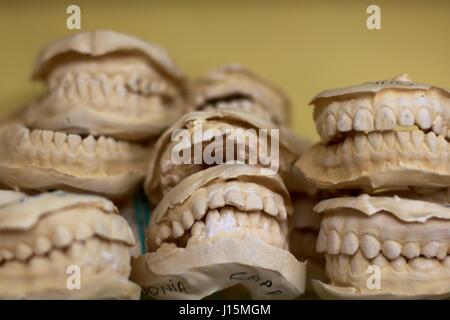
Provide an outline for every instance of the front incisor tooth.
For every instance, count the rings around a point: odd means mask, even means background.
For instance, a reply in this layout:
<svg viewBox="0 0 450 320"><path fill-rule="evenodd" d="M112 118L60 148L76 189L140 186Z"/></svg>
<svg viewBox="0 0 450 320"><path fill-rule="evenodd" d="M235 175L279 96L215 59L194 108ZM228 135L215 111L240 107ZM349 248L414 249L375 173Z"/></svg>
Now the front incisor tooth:
<svg viewBox="0 0 450 320"><path fill-rule="evenodd" d="M382 106L378 112L377 112L375 120L375 128L382 131L387 130L391 130L395 128L396 122L395 115L389 106Z"/></svg>
<svg viewBox="0 0 450 320"><path fill-rule="evenodd" d="M259 222L261 217L261 214L257 212L252 212L254 213L249 213L249 218L250 226L255 227L259 226Z"/></svg>
<svg viewBox="0 0 450 320"><path fill-rule="evenodd" d="M216 209L212 210L210 210L207 214L205 222L206 222L206 226L209 230L210 229L219 222L220 218L220 214L218 210Z"/></svg>
<svg viewBox="0 0 450 320"><path fill-rule="evenodd" d="M410 139L410 132L406 131L398 131L400 132L395 132L397 139L398 142L402 149L406 150L410 149L410 144L411 146Z"/></svg>
<svg viewBox="0 0 450 320"><path fill-rule="evenodd" d="M235 189L229 189L225 194L225 200L226 204L234 206L241 210L245 209L244 208L244 199L240 191L239 191Z"/></svg>
<svg viewBox="0 0 450 320"><path fill-rule="evenodd" d="M327 249L327 236L324 230L324 229L321 228L316 242L316 251L320 253L322 253L326 251Z"/></svg>
<svg viewBox="0 0 450 320"><path fill-rule="evenodd" d="M15 255L17 259L21 261L25 261L32 256L33 252L33 249L27 244L22 242L18 244L15 251Z"/></svg>
<svg viewBox="0 0 450 320"><path fill-rule="evenodd" d="M34 246L34 250L37 255L41 255L45 254L50 251L51 247L52 249L52 244L50 240L46 237L42 236L39 236L36 241Z"/></svg>
<svg viewBox="0 0 450 320"><path fill-rule="evenodd" d="M420 255L420 246L416 243L412 242L408 242L410 243L405 244L402 249L402 255L408 258L409 259L411 259Z"/></svg>
<svg viewBox="0 0 450 320"><path fill-rule="evenodd" d="M184 229L182 225L179 221L172 221L172 231L174 238L178 238L182 236L184 233Z"/></svg>
<svg viewBox="0 0 450 320"><path fill-rule="evenodd" d="M420 130L415 130L411 132L411 137L414 148L420 148L424 140L424 132Z"/></svg>
<svg viewBox="0 0 450 320"><path fill-rule="evenodd" d="M349 255L351 255L355 254L359 247L359 241L355 233L351 232L347 232L345 236L342 245L342 253Z"/></svg>
<svg viewBox="0 0 450 320"><path fill-rule="evenodd" d="M242 227L246 227L249 223L249 217L247 213L240 211L236 211L235 213L238 226Z"/></svg>
<svg viewBox="0 0 450 320"><path fill-rule="evenodd" d="M356 135L354 141L354 147L356 152L358 153L362 153L366 151L367 147L367 143L368 143L366 134L359 133L357 134Z"/></svg>
<svg viewBox="0 0 450 320"><path fill-rule="evenodd" d="M366 109L361 109L356 112L354 119L353 128L357 131L362 131L367 132L373 130L374 124L373 117L370 111Z"/></svg>
<svg viewBox="0 0 450 320"><path fill-rule="evenodd" d="M406 127L414 125L414 116L410 109L406 107L403 107L400 112L398 117L398 121L401 126L405 126Z"/></svg>
<svg viewBox="0 0 450 320"><path fill-rule="evenodd" d="M364 234L361 239L361 248L362 252L366 258L371 259L378 255L381 249L380 247L380 243L377 238L372 235L368 234Z"/></svg>
<svg viewBox="0 0 450 320"><path fill-rule="evenodd" d="M370 132L368 136L368 140L373 149L378 151L381 150L383 141L382 134L379 132Z"/></svg>
<svg viewBox="0 0 450 320"><path fill-rule="evenodd" d="M387 240L383 242L382 249L383 255L387 257L388 259L392 260L396 258L401 254L401 250L402 250L401 246L398 242L391 240Z"/></svg>
<svg viewBox="0 0 450 320"><path fill-rule="evenodd" d="M181 217L181 221L184 228L187 229L191 228L194 222L194 218L192 213L188 210L187 210L183 212Z"/></svg>
<svg viewBox="0 0 450 320"><path fill-rule="evenodd" d="M327 242L327 253L331 254L336 255L340 253L341 244L341 240L339 235L337 231L333 230L332 230L328 233Z"/></svg>
<svg viewBox="0 0 450 320"><path fill-rule="evenodd" d="M246 209L247 211L251 211L262 210L263 208L263 202L259 194L258 194L251 192L252 193L248 193L246 197Z"/></svg>
<svg viewBox="0 0 450 320"><path fill-rule="evenodd" d="M338 131L342 132L346 132L351 131L352 127L352 121L350 117L347 113L343 112L344 113L340 113L337 123L338 129Z"/></svg>
<svg viewBox="0 0 450 320"><path fill-rule="evenodd" d="M207 209L207 205L205 200L201 199L197 199L193 204L192 209L192 213L193 215L195 220L201 220L206 213Z"/></svg>
<svg viewBox="0 0 450 320"><path fill-rule="evenodd" d="M416 122L422 130L423 129L428 129L431 127L432 123L429 111L428 110L424 108L420 108L418 112L416 114Z"/></svg>
<svg viewBox="0 0 450 320"><path fill-rule="evenodd" d="M72 234L69 229L63 226L58 226L60 227L57 227L52 237L52 241L54 245L58 248L66 247L67 246L72 242L73 238Z"/></svg>

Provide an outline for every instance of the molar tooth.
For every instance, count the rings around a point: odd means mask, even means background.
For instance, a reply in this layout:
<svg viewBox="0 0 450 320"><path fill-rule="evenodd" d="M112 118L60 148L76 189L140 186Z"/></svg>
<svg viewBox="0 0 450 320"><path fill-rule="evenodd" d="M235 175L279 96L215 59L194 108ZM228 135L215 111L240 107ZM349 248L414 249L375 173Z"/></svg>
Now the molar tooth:
<svg viewBox="0 0 450 320"><path fill-rule="evenodd" d="M420 255L420 248L418 244L413 242L410 242L403 246L402 251L402 255L408 258L409 259L411 259Z"/></svg>
<svg viewBox="0 0 450 320"><path fill-rule="evenodd" d="M32 144L35 145L41 144L41 135L42 131L36 129L31 131L30 138Z"/></svg>
<svg viewBox="0 0 450 320"><path fill-rule="evenodd" d="M244 199L242 196L241 192L235 189L229 189L225 194L225 200L226 204L235 206L236 207L242 210L244 209Z"/></svg>
<svg viewBox="0 0 450 320"><path fill-rule="evenodd" d="M0 253L2 257L3 260L6 261L12 260L14 257L14 255L12 251L5 249L0 252Z"/></svg>
<svg viewBox="0 0 450 320"><path fill-rule="evenodd" d="M43 273L41 274L48 272L49 268L49 259L45 257L35 257L30 260L29 266L33 273L38 274Z"/></svg>
<svg viewBox="0 0 450 320"><path fill-rule="evenodd" d="M93 236L94 234L94 232L92 228L88 225L84 223L78 223L75 229L74 235L75 239L79 241L87 239Z"/></svg>
<svg viewBox="0 0 450 320"><path fill-rule="evenodd" d="M351 270L353 274L357 274L366 273L369 263L365 257L363 255L359 249L354 256L350 257L350 262Z"/></svg>
<svg viewBox="0 0 450 320"><path fill-rule="evenodd" d="M322 253L326 251L327 249L327 236L324 230L324 229L321 228L319 232L318 237L316 243L316 251L320 253Z"/></svg>
<svg viewBox="0 0 450 320"><path fill-rule="evenodd" d="M52 241L54 245L58 248L66 247L68 245L72 242L73 238L72 234L69 229L63 226L58 226L60 227L57 227L52 237Z"/></svg>
<svg viewBox="0 0 450 320"><path fill-rule="evenodd" d="M390 107L386 106L382 106L378 112L377 112L375 120L375 128L382 131L387 130L391 130L395 128L396 122L395 116L393 112Z"/></svg>
<svg viewBox="0 0 450 320"><path fill-rule="evenodd" d="M352 232L348 232L344 237L344 239L342 245L342 253L349 255L351 255L355 254L359 247L359 241L356 235Z"/></svg>
<svg viewBox="0 0 450 320"><path fill-rule="evenodd" d="M376 150L381 150L383 140L382 135L380 132L371 132L370 134L369 132L368 139L369 143L371 144L375 151Z"/></svg>
<svg viewBox="0 0 450 320"><path fill-rule="evenodd" d="M45 254L50 251L51 247L52 249L52 244L50 240L47 238L43 236L39 236L36 241L34 246L34 250L36 254L41 255Z"/></svg>
<svg viewBox="0 0 450 320"><path fill-rule="evenodd" d="M352 127L352 121L348 114L347 114L344 112L343 112L339 114L339 117L337 122L338 130L341 132L346 132L351 131Z"/></svg>
<svg viewBox="0 0 450 320"><path fill-rule="evenodd" d="M333 114L329 113L327 116L326 121L326 132L328 137L330 137L330 138L335 136L337 132L337 122L335 117Z"/></svg>
<svg viewBox="0 0 450 320"><path fill-rule="evenodd" d="M160 237L163 241L172 236L172 231L170 226L168 222L166 221L159 225L159 235Z"/></svg>
<svg viewBox="0 0 450 320"><path fill-rule="evenodd" d="M441 134L443 126L443 120L441 115L439 113L435 118L432 123L432 127L433 131L437 134Z"/></svg>
<svg viewBox="0 0 450 320"><path fill-rule="evenodd" d="M82 141L80 136L75 134L69 134L67 139L70 151L74 154L81 144L81 140Z"/></svg>
<svg viewBox="0 0 450 320"><path fill-rule="evenodd" d="M384 257L385 255L388 259L392 260L396 258L400 255L402 250L401 246L398 242L391 240L385 240L382 246L382 250Z"/></svg>
<svg viewBox="0 0 450 320"><path fill-rule="evenodd" d="M429 242L423 246L421 251L424 256L428 258L431 258L436 257L436 256L440 247L440 243L436 241L431 241Z"/></svg>
<svg viewBox="0 0 450 320"><path fill-rule="evenodd" d="M17 259L21 261L25 261L29 258L30 258L33 253L33 249L27 244L22 242L18 244L15 251L15 255Z"/></svg>
<svg viewBox="0 0 450 320"><path fill-rule="evenodd" d="M371 263L380 267L381 268L385 267L389 262L388 261L383 255L384 254L378 254L375 258L371 260Z"/></svg>
<svg viewBox="0 0 450 320"><path fill-rule="evenodd" d="M53 140L54 133L53 132L48 130L44 130L42 134L43 142L45 147L50 147Z"/></svg>
<svg viewBox="0 0 450 320"><path fill-rule="evenodd" d="M416 123L423 129L428 129L430 128L432 123L431 120L430 114L428 110L424 108L420 108L420 109L416 114Z"/></svg>
<svg viewBox="0 0 450 320"><path fill-rule="evenodd" d="M225 200L224 198L220 192L214 192L211 196L209 200L209 208L213 209L217 208L222 207L225 205Z"/></svg>
<svg viewBox="0 0 450 320"><path fill-rule="evenodd" d="M88 153L94 153L96 149L96 140L91 136L93 135L89 135L88 137L83 140L83 145L85 149Z"/></svg>
<svg viewBox="0 0 450 320"><path fill-rule="evenodd" d="M56 132L54 136L54 138L55 144L57 148L61 148L65 142L66 140L66 134L61 132Z"/></svg>
<svg viewBox="0 0 450 320"><path fill-rule="evenodd" d="M263 203L261 198L260 195L253 192L251 192L247 194L246 199L246 204L245 206L247 211L263 210Z"/></svg>
<svg viewBox="0 0 450 320"><path fill-rule="evenodd" d="M411 132L411 137L413 144L415 148L419 148L422 144L424 139L424 132L420 130L415 130Z"/></svg>
<svg viewBox="0 0 450 320"><path fill-rule="evenodd" d="M275 200L270 196L268 196L263 199L264 212L272 216L277 216L278 212L278 209Z"/></svg>
<svg viewBox="0 0 450 320"><path fill-rule="evenodd" d="M360 109L355 114L353 126L356 131L365 131L365 132L373 130L373 125L374 127L373 121L373 117L370 111L366 109Z"/></svg>
<svg viewBox="0 0 450 320"><path fill-rule="evenodd" d="M331 254L336 255L340 253L341 241L339 234L335 230L331 230L328 234L327 241L327 253Z"/></svg>
<svg viewBox="0 0 450 320"><path fill-rule="evenodd" d="M193 237L201 235L206 229L206 227L205 223L201 221L198 221L194 223L191 229L191 234Z"/></svg>
<svg viewBox="0 0 450 320"><path fill-rule="evenodd" d="M405 268L407 263L405 259L401 256L398 257L392 261L391 262L391 266L397 271L401 271Z"/></svg>
<svg viewBox="0 0 450 320"><path fill-rule="evenodd" d="M241 211L237 211L235 212L237 223L240 227L244 227L248 225L249 223L249 217L247 213Z"/></svg>
<svg viewBox="0 0 450 320"><path fill-rule="evenodd" d="M380 243L377 238L372 235L368 234L364 234L361 239L361 248L363 255L369 259L370 259L374 258L380 251Z"/></svg>
<svg viewBox="0 0 450 320"><path fill-rule="evenodd" d="M354 146L357 153L361 153L366 151L367 145L367 138L365 134L361 134L357 133L354 139Z"/></svg>
<svg viewBox="0 0 450 320"><path fill-rule="evenodd" d="M193 204L192 209L192 213L194 217L195 220L201 220L206 213L207 211L207 206L206 201L202 199L197 199Z"/></svg>
<svg viewBox="0 0 450 320"><path fill-rule="evenodd" d="M182 236L184 233L184 229L182 225L179 221L172 221L172 233L174 237L174 238L178 238Z"/></svg>
<svg viewBox="0 0 450 320"><path fill-rule="evenodd" d="M419 271L429 271L439 266L439 262L437 260L433 259L428 259L420 257L416 257L409 261L409 265L413 268Z"/></svg>
<svg viewBox="0 0 450 320"><path fill-rule="evenodd" d="M181 219L182 224L185 229L190 229L193 224L195 220L194 219L193 215L189 210L185 210L182 214Z"/></svg>
<svg viewBox="0 0 450 320"><path fill-rule="evenodd" d="M398 121L401 126L405 126L406 127L414 125L414 116L410 109L406 107L403 107L400 112L398 117Z"/></svg>
<svg viewBox="0 0 450 320"><path fill-rule="evenodd" d="M438 144L436 136L434 132L431 131L426 134L426 141L429 148L432 153L436 153L438 149Z"/></svg>

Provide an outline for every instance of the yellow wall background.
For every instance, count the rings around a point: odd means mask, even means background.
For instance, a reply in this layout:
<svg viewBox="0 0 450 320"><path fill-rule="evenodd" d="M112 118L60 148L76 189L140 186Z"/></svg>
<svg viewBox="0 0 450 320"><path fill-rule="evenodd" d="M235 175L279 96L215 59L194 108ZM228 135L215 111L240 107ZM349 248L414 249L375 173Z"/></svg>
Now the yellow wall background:
<svg viewBox="0 0 450 320"><path fill-rule="evenodd" d="M372 80L385 79L406 71L415 80L450 87L450 1L293 1L243 0L235 1L177 0L155 1L17 1L1 4L0 15L1 58L0 63L0 113L4 112L27 101L43 90L43 85L28 81L34 59L42 46L53 39L75 32L66 29L66 6L77 3L81 8L82 18L82 31L105 28L132 34L165 46L190 77L199 76L210 68L229 62L239 62L248 66L285 89L293 101L293 121L296 132L311 139L316 139L311 109L307 104L312 96L322 90ZM370 3L381 6L382 30L369 31L366 27L366 8Z"/></svg>

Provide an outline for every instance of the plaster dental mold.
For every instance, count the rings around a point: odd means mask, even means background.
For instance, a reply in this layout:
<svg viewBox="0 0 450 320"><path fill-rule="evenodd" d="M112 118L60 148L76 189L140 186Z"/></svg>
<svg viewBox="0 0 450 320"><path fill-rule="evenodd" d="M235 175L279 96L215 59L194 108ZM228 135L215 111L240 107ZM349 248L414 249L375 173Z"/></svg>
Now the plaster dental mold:
<svg viewBox="0 0 450 320"><path fill-rule="evenodd" d="M73 194L59 191L32 196L12 191L0 191L0 298L7 299L102 299L106 298L137 299L140 295L140 288L128 280L131 268L130 263L130 249L134 244L133 234L125 220L118 213L112 202L98 196Z"/></svg>
<svg viewBox="0 0 450 320"><path fill-rule="evenodd" d="M316 127L322 139L322 143L315 144L297 163L307 178L320 188L336 189L341 188L355 188L371 191L382 188L398 188L404 186L412 186L447 187L450 183L450 177L448 165L448 140L450 136L449 123L450 94L448 90L429 85L414 83L403 75L393 80L380 81L347 88L332 90L323 92L313 99Z"/></svg>
<svg viewBox="0 0 450 320"><path fill-rule="evenodd" d="M30 105L24 116L25 123L32 128L47 129L64 132L97 136L104 135L126 140L144 140L158 135L184 112L183 94L184 96L185 78L166 51L157 45L124 34L106 30L80 33L55 41L43 49L36 62L33 73L33 79L45 81L50 92L42 99Z"/></svg>
<svg viewBox="0 0 450 320"><path fill-rule="evenodd" d="M290 103L288 97L278 88L273 85L250 70L240 65L230 64L212 70L202 77L193 82L191 89L190 99L190 110L206 110L227 108L245 112L265 120L273 122L278 125L283 126L288 124L290 113Z"/></svg>
<svg viewBox="0 0 450 320"><path fill-rule="evenodd" d="M312 187L294 166L295 161L306 149L308 144L295 136L285 128L279 128L274 124L236 110L226 109L216 109L188 113L167 130L159 139L154 147L145 183L145 189L148 196L154 203L158 203L162 197L166 193L183 179L191 174L221 163L229 163L229 158L234 161L238 160L244 163L279 170L289 190L307 190ZM187 162L177 163L174 158L187 156ZM205 159L205 154L211 155L211 160ZM250 164L251 159L257 160Z"/></svg>
<svg viewBox="0 0 450 320"><path fill-rule="evenodd" d="M147 294L156 299L200 299L218 291L238 285L245 286L254 299L288 299L296 297L304 292L306 264L298 262L288 251L287 226L287 216L292 213L289 195L278 175L270 169L243 165L219 165L191 175L183 180L175 187L168 192L153 212L147 235L149 253L132 260L133 269L131 279L140 285Z"/></svg>
<svg viewBox="0 0 450 320"><path fill-rule="evenodd" d="M144 178L149 154L149 149L138 144L118 141L112 138L101 137L95 138L90 135L85 137L75 134L68 134L47 130L29 129L17 121L7 121L0 125L0 182L9 188L25 190L38 190L59 189L84 191L102 194L111 198L117 198L132 192Z"/></svg>
<svg viewBox="0 0 450 320"><path fill-rule="evenodd" d="M314 289L323 298L387 298L391 299L410 298L442 298L450 296L450 208L436 203L397 197L376 197L363 194L357 197L344 197L325 200L316 205L315 212L324 213L317 242L317 251L325 253L326 271L331 283L327 284L320 281L314 281ZM381 271L376 274L368 266L375 266Z"/></svg>
<svg viewBox="0 0 450 320"><path fill-rule="evenodd" d="M307 261L307 275L306 292L312 292L311 280L314 279L324 281L328 280L325 274L325 259L322 253L317 252L316 247L316 243L320 228L321 214L315 213L312 208L319 202L319 196L309 196L305 194L297 194L292 196L291 195L294 209L289 226L289 245L290 251L299 261Z"/></svg>

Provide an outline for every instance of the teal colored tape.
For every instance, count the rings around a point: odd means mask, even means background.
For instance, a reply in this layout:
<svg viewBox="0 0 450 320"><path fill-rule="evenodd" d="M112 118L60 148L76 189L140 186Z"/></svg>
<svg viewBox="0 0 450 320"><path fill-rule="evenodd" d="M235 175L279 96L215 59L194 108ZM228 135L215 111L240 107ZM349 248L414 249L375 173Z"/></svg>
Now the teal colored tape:
<svg viewBox="0 0 450 320"><path fill-rule="evenodd" d="M135 218L138 228L139 237L141 246L141 253L145 253L145 231L148 225L150 218L150 208L146 198L141 190L134 195L133 200L133 205L135 214Z"/></svg>

